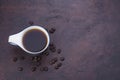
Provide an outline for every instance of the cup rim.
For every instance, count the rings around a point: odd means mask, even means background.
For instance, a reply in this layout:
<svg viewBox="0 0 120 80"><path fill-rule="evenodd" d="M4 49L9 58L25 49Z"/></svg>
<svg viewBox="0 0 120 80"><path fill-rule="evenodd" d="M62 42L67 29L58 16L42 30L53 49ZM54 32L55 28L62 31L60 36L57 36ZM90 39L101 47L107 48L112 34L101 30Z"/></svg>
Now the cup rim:
<svg viewBox="0 0 120 80"><path fill-rule="evenodd" d="M18 45L26 52L32 54L39 54L45 51L48 47L50 42L50 38L48 32L45 30L46 29L40 26L31 26L27 28L22 31L21 34L22 35L21 38L21 45ZM29 31L33 29L38 29L42 31L45 35L47 39L47 44L46 45L42 50L35 52L30 51L25 48L23 42L24 35Z"/></svg>

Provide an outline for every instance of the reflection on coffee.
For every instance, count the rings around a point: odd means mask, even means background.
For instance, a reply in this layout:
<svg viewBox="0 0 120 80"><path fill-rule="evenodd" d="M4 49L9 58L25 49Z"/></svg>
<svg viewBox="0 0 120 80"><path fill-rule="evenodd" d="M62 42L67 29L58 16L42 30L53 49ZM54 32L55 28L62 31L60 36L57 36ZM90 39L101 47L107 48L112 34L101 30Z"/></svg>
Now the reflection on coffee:
<svg viewBox="0 0 120 80"><path fill-rule="evenodd" d="M47 38L45 34L45 33L40 30L36 29L33 29L25 33L24 37L23 38L23 44L26 50L27 49L29 51L34 52L38 52L45 48L45 47L47 43Z"/></svg>

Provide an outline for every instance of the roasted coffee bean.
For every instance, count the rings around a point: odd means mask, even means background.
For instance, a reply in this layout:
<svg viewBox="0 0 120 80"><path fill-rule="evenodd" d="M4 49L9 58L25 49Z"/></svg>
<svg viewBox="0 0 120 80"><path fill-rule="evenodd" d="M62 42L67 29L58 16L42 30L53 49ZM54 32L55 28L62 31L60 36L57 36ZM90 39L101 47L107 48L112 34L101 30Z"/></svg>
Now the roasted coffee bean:
<svg viewBox="0 0 120 80"><path fill-rule="evenodd" d="M44 72L45 71L48 71L48 67L43 67Z"/></svg>
<svg viewBox="0 0 120 80"><path fill-rule="evenodd" d="M47 52L43 53L47 56L49 55L49 52Z"/></svg>
<svg viewBox="0 0 120 80"><path fill-rule="evenodd" d="M32 72L36 71L37 68L36 67L32 67L31 70Z"/></svg>
<svg viewBox="0 0 120 80"><path fill-rule="evenodd" d="M18 67L18 71L23 71L23 67Z"/></svg>
<svg viewBox="0 0 120 80"><path fill-rule="evenodd" d="M49 46L49 49L51 52L55 52L56 50L56 48L54 44L52 42Z"/></svg>
<svg viewBox="0 0 120 80"><path fill-rule="evenodd" d="M51 28L49 31L49 33L53 34L56 30L55 28Z"/></svg>
<svg viewBox="0 0 120 80"><path fill-rule="evenodd" d="M36 57L32 57L32 61L36 62L36 60L37 62Z"/></svg>
<svg viewBox="0 0 120 80"><path fill-rule="evenodd" d="M64 61L66 59L64 57L60 57L60 61Z"/></svg>
<svg viewBox="0 0 120 80"><path fill-rule="evenodd" d="M48 63L51 65L53 65L53 62L51 61Z"/></svg>
<svg viewBox="0 0 120 80"><path fill-rule="evenodd" d="M54 65L58 60L57 57L56 57L52 59L51 61Z"/></svg>
<svg viewBox="0 0 120 80"><path fill-rule="evenodd" d="M40 67L40 71L44 71L44 68L42 67Z"/></svg>
<svg viewBox="0 0 120 80"><path fill-rule="evenodd" d="M58 49L57 52L59 55L61 53L61 49Z"/></svg>
<svg viewBox="0 0 120 80"><path fill-rule="evenodd" d="M55 64L58 60L58 58L56 56L55 58L51 59L49 63L51 65Z"/></svg>
<svg viewBox="0 0 120 80"><path fill-rule="evenodd" d="M50 47L55 45L52 43L49 44Z"/></svg>
<svg viewBox="0 0 120 80"><path fill-rule="evenodd" d="M34 56L36 57L32 57L32 61L37 62L38 62L42 59L41 58L40 56Z"/></svg>
<svg viewBox="0 0 120 80"><path fill-rule="evenodd" d="M41 59L40 55L37 59L37 62L41 60Z"/></svg>
<svg viewBox="0 0 120 80"><path fill-rule="evenodd" d="M60 67L62 66L62 63L59 63L55 66Z"/></svg>
<svg viewBox="0 0 120 80"><path fill-rule="evenodd" d="M54 68L56 69L60 69L58 68L62 66L62 63L57 63Z"/></svg>
<svg viewBox="0 0 120 80"><path fill-rule="evenodd" d="M16 57L14 57L13 60L15 62L19 59Z"/></svg>
<svg viewBox="0 0 120 80"><path fill-rule="evenodd" d="M41 64L41 62L37 62L36 65L38 68Z"/></svg>
<svg viewBox="0 0 120 80"><path fill-rule="evenodd" d="M58 69L60 68L56 66L53 68Z"/></svg>
<svg viewBox="0 0 120 80"><path fill-rule="evenodd" d="M55 52L56 52L56 49L55 48L50 51Z"/></svg>
<svg viewBox="0 0 120 80"><path fill-rule="evenodd" d="M56 47L55 44L51 43L48 45L51 47Z"/></svg>
<svg viewBox="0 0 120 80"><path fill-rule="evenodd" d="M52 52L56 52L56 49L54 48L50 48L51 53Z"/></svg>
<svg viewBox="0 0 120 80"><path fill-rule="evenodd" d="M58 58L56 57L52 59L56 62L58 61Z"/></svg>
<svg viewBox="0 0 120 80"><path fill-rule="evenodd" d="M29 21L29 25L31 26L35 24L34 23L33 21Z"/></svg>

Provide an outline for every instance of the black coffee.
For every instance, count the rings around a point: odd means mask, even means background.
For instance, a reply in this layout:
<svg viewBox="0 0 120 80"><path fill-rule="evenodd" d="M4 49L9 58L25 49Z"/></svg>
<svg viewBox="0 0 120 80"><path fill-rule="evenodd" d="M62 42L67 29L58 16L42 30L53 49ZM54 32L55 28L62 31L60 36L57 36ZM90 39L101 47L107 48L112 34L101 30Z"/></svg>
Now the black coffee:
<svg viewBox="0 0 120 80"><path fill-rule="evenodd" d="M23 44L25 48L26 49L32 52L38 52L44 48L45 48L45 47L47 43L47 38L45 34L41 31L37 29L33 29L25 33L24 37L23 38Z"/></svg>

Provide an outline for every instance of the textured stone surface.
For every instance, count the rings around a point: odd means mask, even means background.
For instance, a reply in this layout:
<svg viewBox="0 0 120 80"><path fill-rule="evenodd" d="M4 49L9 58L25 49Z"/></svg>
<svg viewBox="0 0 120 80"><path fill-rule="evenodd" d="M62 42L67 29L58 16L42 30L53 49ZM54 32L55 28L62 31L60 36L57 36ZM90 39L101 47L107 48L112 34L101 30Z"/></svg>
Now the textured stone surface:
<svg viewBox="0 0 120 80"><path fill-rule="evenodd" d="M120 80L120 61L119 63L120 57L120 4L119 6L120 0L0 0L0 56L0 80L56 80ZM59 70L55 70L52 68L48 68L50 69L46 72L40 72L39 68L35 72L31 72L30 68L31 70L32 65L29 60L29 56L32 56L24 52L20 49L15 47L8 44L7 39L8 41L8 36L17 33L32 24L28 23L33 22L36 25L40 25L48 29L55 28L56 28L56 30L55 34L51 35L52 42L54 42L59 49L60 47L62 51L61 55L65 57L65 60L62 66ZM16 56L24 56L27 58L23 61L19 61L19 60L15 63L11 60ZM25 69L22 71L17 71L17 67L20 67L21 66ZM44 58L43 62L47 65L46 58Z"/></svg>

